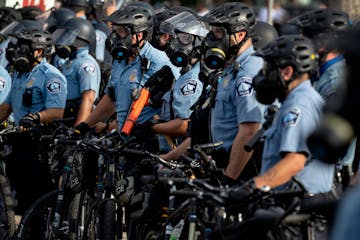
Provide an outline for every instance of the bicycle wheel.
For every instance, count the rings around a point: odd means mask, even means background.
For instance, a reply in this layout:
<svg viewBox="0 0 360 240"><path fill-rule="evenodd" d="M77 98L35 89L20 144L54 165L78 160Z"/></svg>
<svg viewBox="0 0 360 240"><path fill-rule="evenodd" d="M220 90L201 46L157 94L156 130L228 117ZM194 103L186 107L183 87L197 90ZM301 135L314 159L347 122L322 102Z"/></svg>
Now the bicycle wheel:
<svg viewBox="0 0 360 240"><path fill-rule="evenodd" d="M14 239L20 240L24 240L37 239L37 240L48 239L51 237L51 224L53 220L53 214L56 204L57 197L58 193L55 189L54 191L48 193L43 196L33 203L31 207L25 212L14 236Z"/></svg>
<svg viewBox="0 0 360 240"><path fill-rule="evenodd" d="M0 198L1 202L0 207L0 239L8 239L12 237L15 232L16 229L15 220L14 203L11 191L10 183L6 177L2 175L0 175Z"/></svg>

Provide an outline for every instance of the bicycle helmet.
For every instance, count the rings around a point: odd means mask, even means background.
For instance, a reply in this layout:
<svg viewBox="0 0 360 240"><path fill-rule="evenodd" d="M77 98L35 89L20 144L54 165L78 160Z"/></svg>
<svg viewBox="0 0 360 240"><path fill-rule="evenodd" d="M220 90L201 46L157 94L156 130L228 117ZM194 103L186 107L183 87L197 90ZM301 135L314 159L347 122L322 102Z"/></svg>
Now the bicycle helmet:
<svg viewBox="0 0 360 240"><path fill-rule="evenodd" d="M39 49L43 49L44 51L44 55L46 56L50 55L52 48L52 38L50 33L46 31L42 30L31 30L33 31L26 30L22 30L15 33L8 34L14 37L19 40L24 40L30 42L30 47L34 50Z"/></svg>
<svg viewBox="0 0 360 240"><path fill-rule="evenodd" d="M276 66L280 68L285 67L289 65L293 67L295 74L307 73L312 74L318 70L317 54L314 48L312 41L306 37L299 35L286 35L278 38L276 41L272 42L261 49L257 51L255 55L262 57L265 61L273 63Z"/></svg>
<svg viewBox="0 0 360 240"><path fill-rule="evenodd" d="M271 25L265 22L257 21L256 26L255 24L254 32L252 36L252 40L254 47L255 50L260 49L269 43L276 40L278 38L278 34L275 28Z"/></svg>
<svg viewBox="0 0 360 240"><path fill-rule="evenodd" d="M153 17L150 12L146 9L141 7L129 6L128 6L123 9L115 11L115 12L105 19L109 21L114 25L124 25L130 28L132 32L132 33L136 33L145 32L146 34L145 38L149 39L151 38L153 25Z"/></svg>
<svg viewBox="0 0 360 240"><path fill-rule="evenodd" d="M290 24L294 24L302 28L304 35L312 37L311 36L314 34L325 31L336 31L334 32L345 30L349 27L349 17L347 13L343 11L335 9L327 8L325 9L315 10L309 11L289 21Z"/></svg>
<svg viewBox="0 0 360 240"><path fill-rule="evenodd" d="M200 19L207 22L211 25L218 25L223 26L227 29L229 33L233 33L241 31L245 31L251 33L254 29L256 22L256 17L252 9L248 6L242 3L238 2L227 2L215 8Z"/></svg>

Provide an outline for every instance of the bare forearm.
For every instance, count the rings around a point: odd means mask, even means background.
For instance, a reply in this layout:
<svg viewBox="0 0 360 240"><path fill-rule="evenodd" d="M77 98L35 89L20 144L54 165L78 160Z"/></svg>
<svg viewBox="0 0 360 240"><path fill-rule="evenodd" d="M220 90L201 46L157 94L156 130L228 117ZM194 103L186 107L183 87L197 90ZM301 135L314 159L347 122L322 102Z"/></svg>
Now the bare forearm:
<svg viewBox="0 0 360 240"><path fill-rule="evenodd" d="M43 111L39 112L40 116L40 121L43 123L49 123L55 120L59 120L63 118L64 110L65 109L59 108L50 108Z"/></svg>
<svg viewBox="0 0 360 240"><path fill-rule="evenodd" d="M90 115L91 114L95 96L95 92L93 91L87 91L83 93L81 102L77 118L74 124L75 126L82 122L86 120Z"/></svg>
<svg viewBox="0 0 360 240"><path fill-rule="evenodd" d="M256 133L260 127L259 123L246 123L241 125L240 123L238 133L235 138L233 143L232 148L230 155L229 163L225 171L225 175L233 179L237 179L240 175L248 162L252 155L252 152L248 152L244 150L244 147L248 142Z"/></svg>
<svg viewBox="0 0 360 240"><path fill-rule="evenodd" d="M186 134L187 130L188 122L190 120L186 120L178 118L177 119L171 120L167 122L158 124L155 124L152 128L152 129L155 133L164 134L170 136L183 136Z"/></svg>
<svg viewBox="0 0 360 240"><path fill-rule="evenodd" d="M255 178L255 183L258 189L264 186L269 186L272 188L277 187L289 181L289 180L303 169L305 164L306 158L303 154L297 153L288 153L281 161L276 164L262 175Z"/></svg>
<svg viewBox="0 0 360 240"><path fill-rule="evenodd" d="M188 137L175 149L166 154L162 155L163 158L167 160L179 160L181 155L186 153L188 148L191 144L191 139L192 138Z"/></svg>
<svg viewBox="0 0 360 240"><path fill-rule="evenodd" d="M108 95L104 95L103 97L94 110L85 122L90 126L92 126L98 122L105 121L116 111L115 107L114 102L113 103Z"/></svg>

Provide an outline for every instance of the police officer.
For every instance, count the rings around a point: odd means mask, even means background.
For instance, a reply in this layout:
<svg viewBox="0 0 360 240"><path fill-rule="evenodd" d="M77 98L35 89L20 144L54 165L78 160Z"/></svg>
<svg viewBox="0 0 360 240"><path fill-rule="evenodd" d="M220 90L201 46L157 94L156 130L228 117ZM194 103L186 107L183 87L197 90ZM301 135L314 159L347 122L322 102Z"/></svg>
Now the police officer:
<svg viewBox="0 0 360 240"><path fill-rule="evenodd" d="M253 56L254 50L252 44L251 35L256 22L253 10L243 3L235 2L231 2L220 5L212 10L202 18L212 26L211 34L214 42L220 45L224 45L228 44L228 49L226 53L222 53L224 62L228 61L231 65L227 67L217 85L217 92L215 100L215 104L211 114L211 129L212 137L214 142L223 142L222 149L211 155L217 160L218 167L226 168L225 175L228 179L234 180L238 178L247 164L252 154L245 151L244 146L259 129L262 118L262 111L261 107L255 98L252 86L252 79L261 68L263 63L261 58ZM251 176L242 176L247 178L256 174L254 168L250 168L243 172ZM218 56L216 48L209 48L209 56L213 55ZM209 65L214 64L213 68L217 68L218 61L212 62L210 57Z"/></svg>
<svg viewBox="0 0 360 240"><path fill-rule="evenodd" d="M256 91L256 96L259 101L265 104L269 104L277 98L282 104L280 110L276 113L272 125L265 133L265 143L262 161L261 175L255 178L254 181L256 188L260 188L264 186L269 186L273 188L284 186L292 177L296 176L305 187L309 193L313 194L328 193L332 189L334 174L334 164L327 165L312 157L311 153L307 145L307 138L319 124L322 113L322 109L324 102L320 96L311 85L310 77L315 74L318 68L317 57L313 44L308 38L298 35L289 35L280 37L257 52L257 55L263 57L265 61L265 67L254 80L254 87Z"/></svg>
<svg viewBox="0 0 360 240"><path fill-rule="evenodd" d="M140 89L144 85L148 78L165 65L169 65L169 60L165 53L152 47L148 41L151 37L153 22L153 18L149 11L143 8L128 6L121 10L116 11L106 19L111 22L113 30L107 41L107 49L111 52L114 59L111 76L103 97L92 114L84 123L80 124L80 132L86 130L97 122L105 120L112 115L116 107L117 118L120 129L124 122L132 100L131 95L134 88ZM159 109L155 109L147 105L139 116L138 122L143 123L152 118L155 114L159 113ZM176 78L180 74L176 71L172 70Z"/></svg>
<svg viewBox="0 0 360 240"><path fill-rule="evenodd" d="M157 133L164 134L170 136L185 136L187 129L188 123L191 113L190 107L194 104L202 93L203 85L198 77L200 69L200 55L201 41L206 35L208 31L203 23L196 18L195 16L188 12L183 12L166 20L160 27L163 31L175 36L173 40L171 41L169 50L167 52L171 62L176 66L181 68L181 75L176 81L173 89L170 94L171 103L170 112L171 120L164 123L156 124L152 126L152 130Z"/></svg>
<svg viewBox="0 0 360 240"><path fill-rule="evenodd" d="M317 51L320 57L319 60L319 76L312 78L314 87L329 105L333 105L332 101L338 102L338 97L336 94L338 90L345 87L345 60L341 52L337 48L335 44L341 37L343 32L350 27L348 14L340 10L329 8L325 9L309 11L290 21L299 27L304 35L312 39L315 45ZM354 139L347 152L340 160L341 164L338 167L339 171L338 175L343 177L339 179L345 186L349 180L349 177L352 173L351 166L355 156L356 139Z"/></svg>
<svg viewBox="0 0 360 240"><path fill-rule="evenodd" d="M50 34L41 30L35 30L30 32L23 30L13 35L12 41L9 44L6 55L12 65L14 65L15 71L12 76L12 84L11 89L4 103L0 104L0 121L3 121L12 111L14 118L15 124L22 126L26 129L31 128L41 123L48 123L58 119L62 119L66 101L66 80L59 70L54 67L47 62L46 57L49 56L52 46L52 40ZM17 192L17 197L19 201L18 212L23 213L35 199L51 189L51 183L48 179L47 165L44 162L40 163L37 150L38 144L28 139L19 138L13 148L14 159L8 162L7 169L10 181Z"/></svg>
<svg viewBox="0 0 360 240"><path fill-rule="evenodd" d="M65 23L64 26L59 27L53 34L54 42L56 46L56 54L63 59L67 59L60 69L66 78L68 87L67 96L67 101L64 118L72 117L75 118L74 124L76 125L88 118L92 110L94 102L99 93L99 87L101 78L99 65L93 57L89 53L90 40L95 34L92 25L86 20L78 18L72 18Z"/></svg>
<svg viewBox="0 0 360 240"><path fill-rule="evenodd" d="M344 11L328 8L327 9L315 10L309 11L290 21L296 24L301 29L303 34L313 40L317 51L319 55L319 78L313 78L315 88L326 101L335 93L337 88L341 86L344 82L345 66L345 61L342 55L333 43L337 41L341 36L341 32L349 28L349 17Z"/></svg>
<svg viewBox="0 0 360 240"><path fill-rule="evenodd" d="M9 65L9 62L6 57L6 50L10 41L9 36L9 34L14 33L18 31L26 29L29 30L41 30L42 28L41 24L40 23L33 20L17 20L19 21L14 21L11 23L6 27L0 31L0 39L2 39L2 41L0 45L0 66L5 67L3 68L7 69L10 73L12 69Z"/></svg>

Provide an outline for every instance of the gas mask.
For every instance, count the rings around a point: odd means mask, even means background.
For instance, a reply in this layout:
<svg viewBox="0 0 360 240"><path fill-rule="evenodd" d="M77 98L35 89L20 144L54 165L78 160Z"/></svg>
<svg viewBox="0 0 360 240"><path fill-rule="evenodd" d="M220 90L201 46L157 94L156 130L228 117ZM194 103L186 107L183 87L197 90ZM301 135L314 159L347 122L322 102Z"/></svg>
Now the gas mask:
<svg viewBox="0 0 360 240"><path fill-rule="evenodd" d="M200 63L200 71L198 75L200 82L201 80L204 84L205 85L210 85L214 88L217 88L217 85L220 78L223 72L222 69L212 69L207 66L203 60L201 60Z"/></svg>
<svg viewBox="0 0 360 240"><path fill-rule="evenodd" d="M265 67L264 65L264 69L259 71L253 80L253 86L255 91L256 99L261 103L267 105L272 104L277 98L281 103L285 99L285 95L288 88L288 84L283 80L280 74L279 68L275 66L270 68Z"/></svg>
<svg viewBox="0 0 360 240"><path fill-rule="evenodd" d="M132 35L128 29L128 33L123 36L116 31L114 30L109 36L106 40L105 43L106 48L113 58L119 61L126 59L130 56L131 56L132 40Z"/></svg>
<svg viewBox="0 0 360 240"><path fill-rule="evenodd" d="M33 65L36 61L33 54L34 54L29 42L21 40L10 41L6 52L6 57L10 64L13 64L14 67L17 72L21 73L30 72L32 68Z"/></svg>
<svg viewBox="0 0 360 240"><path fill-rule="evenodd" d="M204 64L211 69L217 69L224 68L226 63L231 57L228 51L229 47L229 37L226 33L222 33L222 36L219 36L219 33L215 33L212 31L208 33L203 42L203 46Z"/></svg>
<svg viewBox="0 0 360 240"><path fill-rule="evenodd" d="M167 53L170 59L170 60L175 66L184 68L190 64L190 61L193 56L192 55L193 45L195 41L195 37L193 35L186 33L176 33L176 38L171 41L169 50Z"/></svg>
<svg viewBox="0 0 360 240"><path fill-rule="evenodd" d="M55 51L56 55L63 59L68 59L66 58L74 59L76 56L76 48L72 46L63 45L61 46L56 46L55 49L56 49Z"/></svg>

